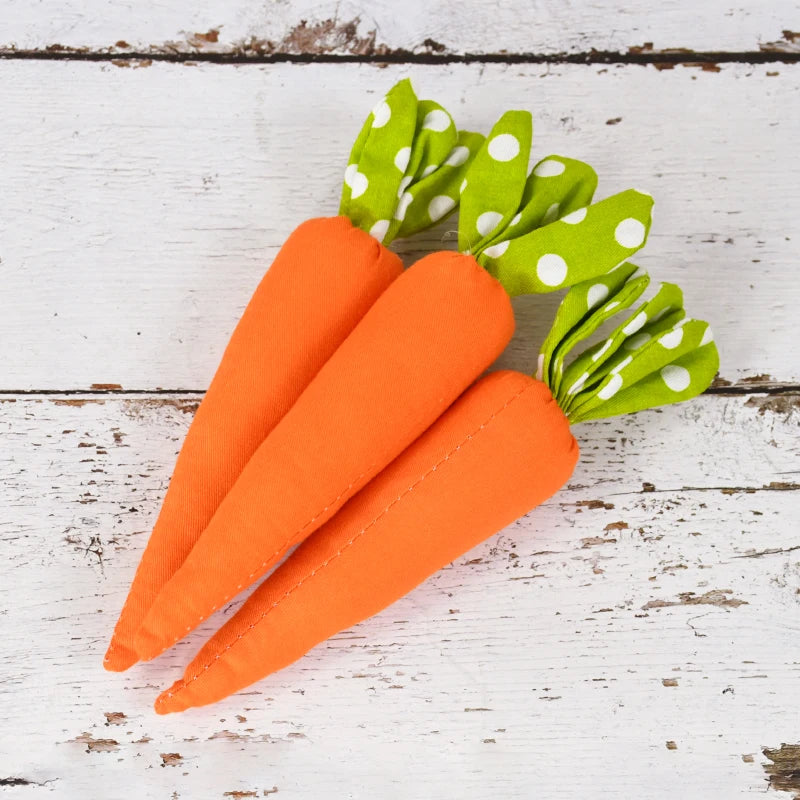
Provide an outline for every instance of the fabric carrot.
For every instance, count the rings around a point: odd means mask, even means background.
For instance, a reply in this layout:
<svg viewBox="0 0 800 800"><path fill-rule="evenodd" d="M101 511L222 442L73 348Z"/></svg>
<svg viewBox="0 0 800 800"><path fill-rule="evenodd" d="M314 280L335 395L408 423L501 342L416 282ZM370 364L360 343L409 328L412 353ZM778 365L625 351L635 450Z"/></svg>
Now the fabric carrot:
<svg viewBox="0 0 800 800"><path fill-rule="evenodd" d="M509 296L521 293L549 291L607 271L643 245L650 222L651 197L630 190L587 207L594 190L595 175L585 164L551 156L527 174L532 131L530 114L510 111L501 118L467 170L462 188L459 239L466 254L443 252L423 258L389 286L353 329L254 453L187 557L151 605L133 641L138 657L152 659L271 568L293 547L320 527L380 471L422 434L499 355L511 338L514 322ZM388 228L403 224L419 201L403 189ZM428 216L439 217L454 205L452 199L437 194L427 201ZM358 156L359 167L342 202L349 209L364 157ZM620 237L621 227L636 223L637 236ZM577 230L575 213L587 221Z"/></svg>
<svg viewBox="0 0 800 800"><path fill-rule="evenodd" d="M719 358L707 323L684 318L680 289L666 283L644 298L649 279L627 263L616 270L572 288L561 305L540 361L541 381L513 371L493 373L475 383L429 429L340 510L338 514L310 537L260 586L189 664L183 677L155 701L156 712L163 714L215 702L292 663L316 644L387 607L433 573L551 496L568 480L578 459L578 446L569 423L688 399L707 388L716 372ZM564 356L602 324L638 300L639 304L611 335L578 357L572 368L563 369Z"/></svg>
<svg viewBox="0 0 800 800"><path fill-rule="evenodd" d="M455 207L461 182L484 137L457 131L450 115L436 102L417 99L407 79L394 87L369 116L353 148L353 156L345 174L347 200L338 217L314 219L303 223L292 233L257 288L231 338L218 369L185 439L161 510L117 624L103 665L114 671L128 669L137 659L132 639L155 598L182 564L251 456L374 302L402 272L402 261L384 245L399 235L409 235L436 223ZM398 193L418 201L403 220L385 221L399 204ZM436 216L415 211L435 197L451 198L452 204L439 203Z"/></svg>

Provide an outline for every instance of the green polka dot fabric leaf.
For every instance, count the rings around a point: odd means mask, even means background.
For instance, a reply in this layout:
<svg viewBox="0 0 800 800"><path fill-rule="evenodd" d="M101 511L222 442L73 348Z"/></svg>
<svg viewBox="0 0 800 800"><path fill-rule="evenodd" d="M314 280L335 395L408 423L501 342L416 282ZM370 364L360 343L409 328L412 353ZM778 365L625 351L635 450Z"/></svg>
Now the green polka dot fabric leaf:
<svg viewBox="0 0 800 800"><path fill-rule="evenodd" d="M550 387L559 404L572 423L622 414L690 399L708 388L719 367L719 358L710 328L706 322L684 317L682 291L675 284L663 283L650 287L650 278L633 264L627 262L599 279L594 278L572 287L561 303L552 328L542 348L538 377ZM590 337L603 323L631 308L627 318L604 339L582 353L564 370L563 363L568 353L580 342Z"/></svg>
<svg viewBox="0 0 800 800"><path fill-rule="evenodd" d="M552 155L538 162L529 175L528 164L532 140L531 114L519 110L505 113L495 125L467 171L461 194L459 226L459 250L473 254L481 265L499 280L510 295L549 292L606 273L645 245L651 222L652 197L631 189L592 204L598 178L591 167L577 160Z"/></svg>
<svg viewBox="0 0 800 800"><path fill-rule="evenodd" d="M441 163L434 165L434 169L423 169L418 178L404 187L404 192L400 199L393 224L389 229L390 238L405 237L422 230L447 217L459 205L459 188L472 161L480 149L484 139L481 134L463 131L459 131L456 143Z"/></svg>
<svg viewBox="0 0 800 800"><path fill-rule="evenodd" d="M560 390L565 358L579 342L586 340L605 322L615 314L618 307L626 307L642 294L647 287L648 279L644 276L636 275L638 268L633 264L626 262L605 275L580 284L567 294L558 309L554 323L542 348L537 375L539 379L547 378L547 383L556 395ZM609 295L615 297L614 301L604 302Z"/></svg>
<svg viewBox="0 0 800 800"><path fill-rule="evenodd" d="M460 185L483 141L482 135L458 131L449 113L433 100L418 100L408 79L395 85L370 113L353 146L346 170L339 213L349 217L355 224L385 244L400 236L407 236L431 226L451 213L458 204Z"/></svg>
<svg viewBox="0 0 800 800"><path fill-rule="evenodd" d="M627 190L566 214L557 220L531 231L509 231L512 236L486 249L478 259L503 285L511 296L548 292L575 284L607 272L644 246L651 224L652 197L634 190Z"/></svg>
<svg viewBox="0 0 800 800"><path fill-rule="evenodd" d="M518 212L525 188L532 140L532 117L528 111L507 111L495 124L466 174L466 182L461 192L458 241L460 251L478 256L489 244L497 232L505 229Z"/></svg>
<svg viewBox="0 0 800 800"><path fill-rule="evenodd" d="M623 300L624 290L602 307L601 312L611 306L614 315L631 306L635 299L639 303L627 319L618 326L605 340L574 360L564 372L562 386L558 389L560 398L564 389L571 394L576 394L579 388L590 388L605 378L618 362L625 358L624 350L630 350L637 340L632 338L650 320L658 320L664 315L680 310L682 316L682 293L677 285L664 283L649 287L650 279L645 273L638 277L635 272L632 278L637 283L642 283L642 290L638 290L633 296Z"/></svg>

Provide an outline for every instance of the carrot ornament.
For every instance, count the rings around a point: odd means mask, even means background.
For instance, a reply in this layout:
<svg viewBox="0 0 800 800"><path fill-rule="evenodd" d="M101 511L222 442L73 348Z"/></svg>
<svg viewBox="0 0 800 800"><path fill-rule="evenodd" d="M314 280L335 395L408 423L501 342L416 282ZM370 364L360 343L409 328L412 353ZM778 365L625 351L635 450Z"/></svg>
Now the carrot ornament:
<svg viewBox="0 0 800 800"><path fill-rule="evenodd" d="M321 641L390 605L434 572L550 497L568 480L578 459L578 446L569 424L689 399L708 387L718 367L718 355L707 323L685 318L679 288L665 283L646 296L649 278L627 262L613 271L573 287L562 302L540 358L540 380L512 371L495 372L474 383L429 429L307 540L251 595L239 611L207 642L179 680L156 700L156 712L164 714L215 702L292 663ZM630 314L605 340L581 353L567 369L563 359L603 323L639 301Z"/></svg>
<svg viewBox="0 0 800 800"><path fill-rule="evenodd" d="M583 163L551 155L527 174L533 127L528 112L508 112L499 120L467 169L460 188L459 240L463 253L439 252L423 258L390 284L336 349L251 456L185 559L152 601L132 642L138 658L148 661L180 639L213 612L272 568L290 549L322 526L350 499L422 434L503 351L515 327L509 296L557 289L609 271L643 245L650 222L651 197L630 190L590 205L596 182L594 172ZM392 216L379 219L388 233L401 231L421 201L401 182ZM357 140L354 150L358 168L350 171L342 207L360 220L361 170L368 161ZM425 198L427 217L441 217L455 206L452 198L437 194ZM394 156L407 169L421 170L412 151ZM451 166L459 166L466 155L450 153ZM360 224L377 225L371 217Z"/></svg>
<svg viewBox="0 0 800 800"><path fill-rule="evenodd" d="M290 236L256 290L232 336L212 382L196 414L178 458L168 492L115 629L104 663L107 670L125 670L138 660L132 640L153 600L182 564L250 458L374 302L402 272L402 261L384 246L399 236L408 236L439 221L455 208L463 178L484 137L478 134L458 131L449 114L433 100L418 101L408 79L397 84L369 115L357 139L345 175L345 190L339 217L313 219L300 225ZM401 206L408 213L396 214Z"/></svg>

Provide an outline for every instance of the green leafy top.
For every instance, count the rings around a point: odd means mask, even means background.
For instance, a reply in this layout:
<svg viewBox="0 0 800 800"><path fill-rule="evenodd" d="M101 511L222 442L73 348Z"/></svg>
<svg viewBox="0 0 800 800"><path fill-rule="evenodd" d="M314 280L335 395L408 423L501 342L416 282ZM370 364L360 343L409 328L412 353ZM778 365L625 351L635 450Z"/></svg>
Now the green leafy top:
<svg viewBox="0 0 800 800"><path fill-rule="evenodd" d="M370 113L352 149L346 170L339 213L349 217L355 224L385 244L397 238L414 234L442 220L455 210L459 199L459 188L470 165L484 140L481 134L458 131L448 111L434 101L417 99L410 82L407 78L395 85Z"/></svg>
<svg viewBox="0 0 800 800"><path fill-rule="evenodd" d="M698 395L709 386L719 368L719 358L711 330L706 322L686 317L680 288L668 282L651 286L649 276L631 263L625 262L607 274L583 282L571 288L560 305L553 325L542 349L537 377L547 384L563 411L573 423L603 417L607 417L686 400ZM564 360L576 346L591 336L605 323L627 309L631 309L629 315L606 338L577 355L567 367Z"/></svg>
<svg viewBox="0 0 800 800"><path fill-rule="evenodd" d="M645 244L651 222L652 197L634 190L628 190L592 204L597 178L593 169L583 162L555 155L544 158L527 173L532 140L532 121L529 112L508 111L495 125L467 171L461 194L459 225L459 249L473 254L484 267L501 282L510 295L549 292L606 273Z"/></svg>

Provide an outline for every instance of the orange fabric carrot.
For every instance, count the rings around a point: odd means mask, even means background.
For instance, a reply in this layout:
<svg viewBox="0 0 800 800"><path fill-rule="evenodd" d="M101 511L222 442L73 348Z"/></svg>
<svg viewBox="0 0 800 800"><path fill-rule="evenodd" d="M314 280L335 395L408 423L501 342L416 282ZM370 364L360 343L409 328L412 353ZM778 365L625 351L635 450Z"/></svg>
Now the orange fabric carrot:
<svg viewBox="0 0 800 800"><path fill-rule="evenodd" d="M630 191L584 209L595 187L581 163L550 157L526 178L531 136L530 114L511 111L500 120L468 172L470 211L460 219L459 236L474 243L483 265L504 275L506 290L471 257L440 253L422 260L391 285L316 376L249 461L188 556L150 606L133 641L138 657L152 659L277 563L290 547L309 535L420 434L504 348L514 327L507 294L509 285L521 291L546 291L608 269L643 243L649 221L650 198ZM622 222L635 223L642 232L634 242L615 234ZM522 257L536 266L533 275L521 268ZM409 210L400 200L397 212L402 218ZM434 211L444 205L439 197L429 204ZM476 202L478 197L491 205L488 212ZM572 232L585 219L579 236ZM579 219L569 220L580 209Z"/></svg>
<svg viewBox="0 0 800 800"><path fill-rule="evenodd" d="M178 682L156 700L156 712L163 714L212 703L295 661L317 643L385 608L437 570L551 496L570 477L578 457L578 446L570 430L570 422L686 399L708 387L719 361L707 324L684 318L678 287L665 285L644 301L614 333L586 353L594 365L578 390L553 397L563 369L557 365L565 353L615 313L642 297L648 282L626 264L622 269L576 287L566 297L543 353L543 382L515 372L497 372L478 381L418 439L286 560L202 649ZM606 303L598 301L604 286Z"/></svg>
<svg viewBox="0 0 800 800"><path fill-rule="evenodd" d="M182 448L160 514L145 550L107 653L105 664L111 670L124 670L137 660L131 641L153 600L184 560L253 453L378 296L403 271L400 259L344 217L307 221L291 235L257 289L234 332L218 370L196 414Z"/></svg>
<svg viewBox="0 0 800 800"><path fill-rule="evenodd" d="M398 186L413 194L456 192L463 175L483 138L475 134L458 134L448 114L434 102L417 100L407 80L396 86L369 117L353 151L371 168L369 186L347 187L347 197L357 197L342 211L348 215L305 222L292 233L258 287L233 334L217 372L197 412L180 453L166 497L117 624L103 665L118 672L137 662L133 638L156 596L180 567L254 452L377 298L402 272L401 260L380 243L427 227L438 219L413 215L389 228L374 221L398 204ZM459 163L445 166L423 181L418 180L432 155L443 159L451 152L457 152ZM408 180L394 161L399 146L408 148ZM424 119L432 113L438 114L437 131L424 127ZM349 167L346 181L357 184ZM387 108L393 118L387 125Z"/></svg>
<svg viewBox="0 0 800 800"><path fill-rule="evenodd" d="M579 453L566 419L543 384L519 373L500 372L480 380L424 434L322 528L304 542L281 567L263 583L229 622L205 645L186 670L184 678L159 697L155 709L162 714L214 702L299 659L310 648L339 631L369 617L401 597L435 571L552 495L570 476Z"/></svg>
<svg viewBox="0 0 800 800"><path fill-rule="evenodd" d="M437 253L420 260L392 284L374 304L256 451L179 570L154 600L135 638L136 651L142 660L153 658L277 563L286 551L320 526L419 435L499 356L513 334L514 322L510 300L500 283L469 257L454 253Z"/></svg>
<svg viewBox="0 0 800 800"><path fill-rule="evenodd" d="M438 253L417 262L383 294L334 353L251 458L186 559L152 603L133 642L139 659L150 660L189 632L202 620L274 566L292 546L311 534L428 427L499 354L510 340L514 322L508 295L514 291L547 291L608 270L644 243L652 198L630 191L585 208L594 187L586 191L586 165L552 157L529 176L527 168L531 139L530 114L510 111L498 122L467 173L465 197L473 201L459 223L459 237L473 244L478 257ZM638 226L636 240L614 234L625 220ZM434 197L431 214L445 203ZM496 269L503 277L503 284L488 274ZM569 221L567 216L580 209L580 219ZM522 261L532 264L527 273Z"/></svg>

